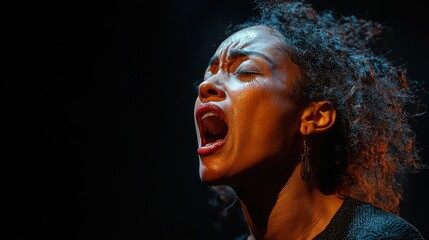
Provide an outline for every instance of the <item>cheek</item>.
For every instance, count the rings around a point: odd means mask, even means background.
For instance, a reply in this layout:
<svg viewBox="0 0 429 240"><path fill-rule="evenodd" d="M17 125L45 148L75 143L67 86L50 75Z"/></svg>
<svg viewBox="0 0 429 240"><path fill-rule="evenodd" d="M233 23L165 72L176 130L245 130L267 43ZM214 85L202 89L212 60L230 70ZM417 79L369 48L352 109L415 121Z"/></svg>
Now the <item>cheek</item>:
<svg viewBox="0 0 429 240"><path fill-rule="evenodd" d="M258 125L255 129L255 135L259 136L260 143L262 143L264 148L266 148L267 154L275 155L282 151L286 148L290 148L292 145L292 141L298 130L296 119L296 114L293 108L288 106L270 105L266 104L264 108L260 110L258 114L259 118L257 121Z"/></svg>
<svg viewBox="0 0 429 240"><path fill-rule="evenodd" d="M241 97L240 102L242 108L236 109L237 118L240 125L237 126L244 137L245 141L240 138L240 143L246 146L247 152L257 156L265 155L268 156L275 156L285 151L284 149L292 146L294 137L299 131L299 127L297 105L288 100L283 91L254 91Z"/></svg>

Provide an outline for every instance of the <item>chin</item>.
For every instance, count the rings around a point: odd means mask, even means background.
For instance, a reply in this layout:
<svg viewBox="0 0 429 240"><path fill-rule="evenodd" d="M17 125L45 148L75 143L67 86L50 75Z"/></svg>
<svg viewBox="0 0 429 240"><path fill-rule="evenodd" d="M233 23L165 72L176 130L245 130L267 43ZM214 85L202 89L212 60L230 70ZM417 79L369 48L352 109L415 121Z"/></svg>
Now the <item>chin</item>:
<svg viewBox="0 0 429 240"><path fill-rule="evenodd" d="M202 182L208 185L221 185L225 184L225 180L224 175L219 171L214 170L216 169L210 169L203 165L201 165L200 168L200 173L199 171L200 178Z"/></svg>

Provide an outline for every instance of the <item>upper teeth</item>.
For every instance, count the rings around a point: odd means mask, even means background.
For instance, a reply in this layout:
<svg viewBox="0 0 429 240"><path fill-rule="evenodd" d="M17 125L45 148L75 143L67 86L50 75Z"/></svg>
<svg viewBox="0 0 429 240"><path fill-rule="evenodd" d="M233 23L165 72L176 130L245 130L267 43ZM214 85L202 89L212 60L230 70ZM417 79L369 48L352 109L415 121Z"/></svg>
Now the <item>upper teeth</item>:
<svg viewBox="0 0 429 240"><path fill-rule="evenodd" d="M212 112L207 112L209 113L205 113L202 117L202 119L204 119L211 116L214 116L218 117L218 115L216 113Z"/></svg>

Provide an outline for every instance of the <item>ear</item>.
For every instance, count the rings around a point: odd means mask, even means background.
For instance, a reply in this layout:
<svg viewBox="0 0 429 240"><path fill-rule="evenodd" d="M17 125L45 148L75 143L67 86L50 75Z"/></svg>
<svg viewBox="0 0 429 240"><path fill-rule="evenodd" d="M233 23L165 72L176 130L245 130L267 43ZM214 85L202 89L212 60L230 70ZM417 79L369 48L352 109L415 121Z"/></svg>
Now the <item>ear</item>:
<svg viewBox="0 0 429 240"><path fill-rule="evenodd" d="M321 101L319 102L314 102L310 103L308 107L303 111L301 118L301 125L300 130L301 134L306 135L321 133L325 132L331 127L332 127L335 122L336 116L336 110L332 104L328 101Z"/></svg>

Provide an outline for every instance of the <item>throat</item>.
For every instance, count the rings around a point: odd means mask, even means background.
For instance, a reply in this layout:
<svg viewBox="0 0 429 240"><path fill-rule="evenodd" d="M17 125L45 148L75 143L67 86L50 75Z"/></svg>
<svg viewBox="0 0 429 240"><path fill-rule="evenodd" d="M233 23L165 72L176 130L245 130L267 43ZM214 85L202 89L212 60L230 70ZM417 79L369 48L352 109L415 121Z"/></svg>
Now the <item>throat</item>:
<svg viewBox="0 0 429 240"><path fill-rule="evenodd" d="M260 186L244 193L239 191L237 192L245 217L253 236L257 239L312 239L318 234L323 231L342 204L342 200L335 195L324 195L316 188L310 188L306 183L302 181L299 171L294 171L288 180L280 187L264 189Z"/></svg>

